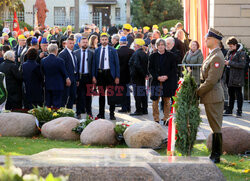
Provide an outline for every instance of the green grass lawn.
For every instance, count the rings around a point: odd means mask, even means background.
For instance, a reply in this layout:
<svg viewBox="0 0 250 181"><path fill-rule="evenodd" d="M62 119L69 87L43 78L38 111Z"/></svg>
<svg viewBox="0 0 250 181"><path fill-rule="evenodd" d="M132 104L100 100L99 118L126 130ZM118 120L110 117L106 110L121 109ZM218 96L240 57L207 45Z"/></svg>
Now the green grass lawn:
<svg viewBox="0 0 250 181"><path fill-rule="evenodd" d="M26 138L16 137L0 137L0 155L30 155L54 148L103 148L108 147L108 148L112 147L117 148L127 148L127 145L105 146L95 146L87 145L85 146L80 143L80 141L59 141L49 140L45 138L41 137ZM250 180L250 173L244 173L244 170L250 169L250 163L249 158L245 158L235 155L223 155L221 163L217 165L225 176L227 180L234 181L243 181ZM192 156L209 156L209 152L204 142L195 144ZM157 151L164 156L166 155L166 149L162 149Z"/></svg>

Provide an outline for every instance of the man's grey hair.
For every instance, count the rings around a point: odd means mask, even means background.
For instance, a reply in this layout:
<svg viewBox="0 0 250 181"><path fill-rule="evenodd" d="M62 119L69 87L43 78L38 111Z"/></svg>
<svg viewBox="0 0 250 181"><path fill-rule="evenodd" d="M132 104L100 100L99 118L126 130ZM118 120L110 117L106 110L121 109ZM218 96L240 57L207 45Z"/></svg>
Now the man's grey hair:
<svg viewBox="0 0 250 181"><path fill-rule="evenodd" d="M161 42L162 43L163 43L166 48L166 43L164 39L161 38L157 39L157 40L155 45L157 49Z"/></svg>
<svg viewBox="0 0 250 181"><path fill-rule="evenodd" d="M48 49L49 54L54 53L56 53L58 50L58 48L57 44L50 44L47 49Z"/></svg>
<svg viewBox="0 0 250 181"><path fill-rule="evenodd" d="M153 33L151 32L149 32L147 36L149 38L153 36Z"/></svg>
<svg viewBox="0 0 250 181"><path fill-rule="evenodd" d="M114 34L112 37L112 39L116 39L119 43L120 37L118 34Z"/></svg>
<svg viewBox="0 0 250 181"><path fill-rule="evenodd" d="M78 39L82 37L82 34L81 33L77 33L74 35L74 39L78 40Z"/></svg>
<svg viewBox="0 0 250 181"><path fill-rule="evenodd" d="M17 34L17 32L15 31L12 32L12 37L15 37Z"/></svg>
<svg viewBox="0 0 250 181"><path fill-rule="evenodd" d="M15 55L14 51L10 50L4 53L4 59L7 60L11 60L15 59Z"/></svg>
<svg viewBox="0 0 250 181"><path fill-rule="evenodd" d="M168 40L173 46L175 43L175 41L173 37L169 37L165 39L166 43Z"/></svg>

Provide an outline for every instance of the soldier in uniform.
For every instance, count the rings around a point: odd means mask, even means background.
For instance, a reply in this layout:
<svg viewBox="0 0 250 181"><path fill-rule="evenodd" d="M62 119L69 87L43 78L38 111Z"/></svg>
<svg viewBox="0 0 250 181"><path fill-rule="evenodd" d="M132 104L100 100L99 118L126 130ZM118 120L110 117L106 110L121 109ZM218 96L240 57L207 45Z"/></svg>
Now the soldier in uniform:
<svg viewBox="0 0 250 181"><path fill-rule="evenodd" d="M223 35L219 32L214 29L210 28L208 33L205 38L206 46L210 49L210 53L206 59L203 63L201 69L201 84L197 91L198 96L200 97L200 102L205 105L205 109L210 126L213 132L212 141L212 152L209 158L215 163L220 163L220 156L222 153L222 135L221 131L223 115L224 102L224 98L223 89L220 82L223 72L224 66L225 66L223 53L220 49L219 44L223 37Z"/></svg>

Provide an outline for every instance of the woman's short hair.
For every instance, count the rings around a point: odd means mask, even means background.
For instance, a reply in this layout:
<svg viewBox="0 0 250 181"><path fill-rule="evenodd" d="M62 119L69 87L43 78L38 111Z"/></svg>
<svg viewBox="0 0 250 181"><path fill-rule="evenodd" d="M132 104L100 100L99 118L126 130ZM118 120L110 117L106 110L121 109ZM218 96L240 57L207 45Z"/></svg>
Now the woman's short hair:
<svg viewBox="0 0 250 181"><path fill-rule="evenodd" d="M143 39L144 38L144 34L140 33L137 33L135 36L135 38L138 38Z"/></svg>
<svg viewBox="0 0 250 181"><path fill-rule="evenodd" d="M15 54L14 51L10 50L8 50L8 51L4 53L4 60L11 60L15 58Z"/></svg>
<svg viewBox="0 0 250 181"><path fill-rule="evenodd" d="M114 39L118 41L119 43L120 37L118 34L114 34L113 36L112 34L112 39Z"/></svg>
<svg viewBox="0 0 250 181"><path fill-rule="evenodd" d="M12 49L11 48L9 45L4 45L2 48L2 50L4 53Z"/></svg>
<svg viewBox="0 0 250 181"><path fill-rule="evenodd" d="M48 49L48 52L51 53L56 53L58 50L58 45L56 44L50 44L47 49Z"/></svg>
<svg viewBox="0 0 250 181"><path fill-rule="evenodd" d="M164 39L160 38L156 40L156 46L155 44L156 48L161 44L159 43L163 43L166 48L166 43Z"/></svg>
<svg viewBox="0 0 250 181"><path fill-rule="evenodd" d="M36 49L34 48L29 48L26 54L27 54L27 59L30 60L34 60L38 57L38 53Z"/></svg>
<svg viewBox="0 0 250 181"><path fill-rule="evenodd" d="M237 45L238 43L237 39L234 37L229 37L226 42L227 45Z"/></svg>
<svg viewBox="0 0 250 181"><path fill-rule="evenodd" d="M201 48L200 47L199 43L197 43L199 42L194 40L190 42L189 45L190 50L191 48L192 43L196 43L197 49Z"/></svg>

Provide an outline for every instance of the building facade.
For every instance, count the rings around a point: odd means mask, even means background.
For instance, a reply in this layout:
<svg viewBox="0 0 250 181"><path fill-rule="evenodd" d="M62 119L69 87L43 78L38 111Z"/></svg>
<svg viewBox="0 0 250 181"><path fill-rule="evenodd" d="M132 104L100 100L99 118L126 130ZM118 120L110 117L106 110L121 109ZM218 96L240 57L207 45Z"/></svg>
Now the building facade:
<svg viewBox="0 0 250 181"><path fill-rule="evenodd" d="M126 23L126 0L79 0L79 23L80 27L86 24L91 24L93 23L99 26L109 26L112 24L122 24ZM74 0L46 0L47 9L50 11L46 14L47 16L45 24L51 26L49 27L56 26L61 26L63 27L69 25L75 25L75 7ZM35 25L35 16L36 10L34 6L36 0L25 0L24 5L25 22L33 26Z"/></svg>
<svg viewBox="0 0 250 181"><path fill-rule="evenodd" d="M210 0L209 3L209 26L214 28L222 32L222 34L226 37L222 40L225 42L228 37L233 36L234 36L239 40L249 49L250 49L250 0Z"/></svg>

